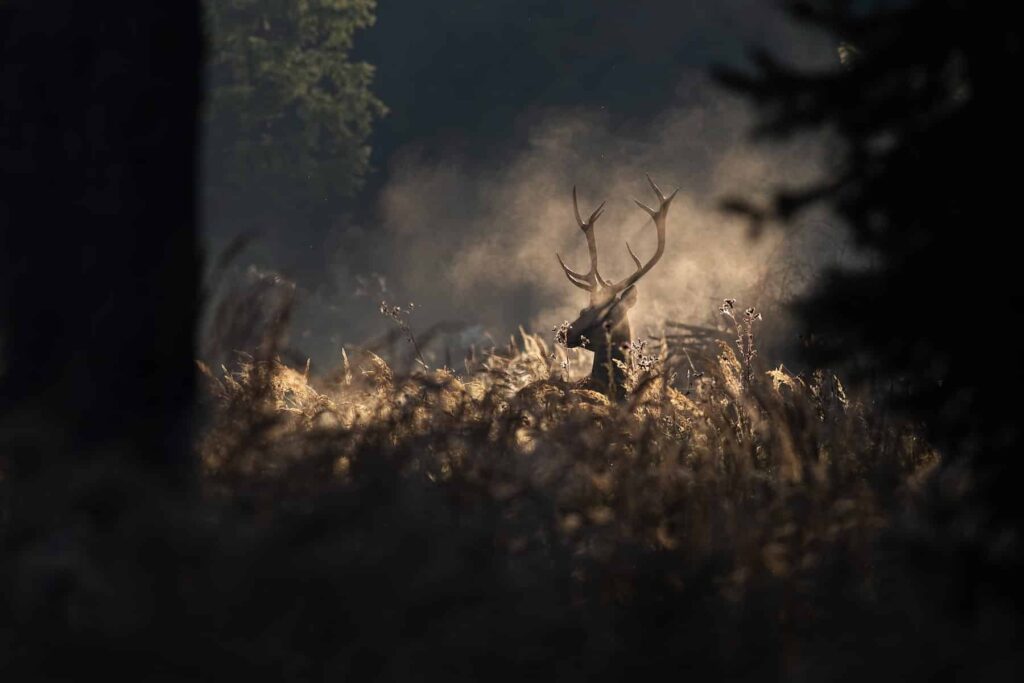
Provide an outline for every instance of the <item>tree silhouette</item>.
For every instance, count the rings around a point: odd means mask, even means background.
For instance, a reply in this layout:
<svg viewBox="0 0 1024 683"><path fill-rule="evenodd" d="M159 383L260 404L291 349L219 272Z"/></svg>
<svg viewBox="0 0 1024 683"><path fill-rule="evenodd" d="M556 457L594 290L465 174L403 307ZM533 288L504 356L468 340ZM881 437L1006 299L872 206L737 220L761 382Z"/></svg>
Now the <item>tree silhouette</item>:
<svg viewBox="0 0 1024 683"><path fill-rule="evenodd" d="M205 118L204 180L214 229L236 233L256 225L265 236L269 247L279 252L309 248L287 228L290 222L312 223L324 230L343 204L359 190L368 167L370 152L369 139L373 121L385 113L384 105L369 91L375 67L349 57L356 32L374 24L374 0L321 0L299 3L276 0L256 3L243 0L206 0L204 4L209 44L207 73L209 97Z"/></svg>
<svg viewBox="0 0 1024 683"><path fill-rule="evenodd" d="M916 2L879 4L867 11L850 2L789 2L793 16L836 37L841 59L834 69L811 72L787 67L763 52L755 55L756 71L720 70L721 81L751 98L761 112L757 135L783 137L820 129L834 135L837 153L826 177L813 186L782 189L767 208L736 200L727 204L758 221L789 218L812 203L823 202L845 221L867 260L866 267L833 270L798 308L805 324L810 358L817 364L845 364L860 376L887 385L895 404L926 421L930 436L944 450L948 462L969 461L983 481L992 506L1008 513L1021 507L1016 481L1005 476L1015 465L1021 440L1019 409L1011 396L1022 378L1022 360L1013 328L1021 294L1012 228L1018 209L1015 164L1021 150L1021 105L1008 95L1019 69L1021 35L1006 6L989 3L920 0Z"/></svg>
<svg viewBox="0 0 1024 683"><path fill-rule="evenodd" d="M27 437L33 428L60 445L50 455L79 458L113 443L158 466L178 469L184 465L195 382L194 333L198 302L199 259L196 232L194 175L201 47L198 5L189 1L153 8L87 5L66 0L56 3L6 2L0 5L0 40L4 66L0 87L11 103L0 115L0 148L3 152L3 195L0 206L0 326L4 364L0 379L0 409L22 437L3 453L27 468L47 464Z"/></svg>

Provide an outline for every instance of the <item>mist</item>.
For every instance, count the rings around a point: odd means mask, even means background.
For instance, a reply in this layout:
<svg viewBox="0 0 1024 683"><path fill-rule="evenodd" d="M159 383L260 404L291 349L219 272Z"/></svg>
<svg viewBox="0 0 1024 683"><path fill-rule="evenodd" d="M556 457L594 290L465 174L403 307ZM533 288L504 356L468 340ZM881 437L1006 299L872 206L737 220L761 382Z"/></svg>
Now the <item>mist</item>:
<svg viewBox="0 0 1024 683"><path fill-rule="evenodd" d="M342 303L333 314L356 323L350 329L381 335L391 324L376 312L381 301L413 308L409 323L419 331L444 320L468 331L447 341L455 346L506 339L520 328L549 337L551 328L574 318L588 299L567 281L554 255L559 252L571 267L584 271L589 267L586 246L573 215L571 192L575 184L584 216L605 200L606 208L596 227L602 275L615 280L627 276L634 268L625 246L628 241L642 261L651 256L657 241L652 222L633 202L653 202L646 172L667 192L680 188L670 211L665 256L639 284L639 302L630 317L639 336L660 336L665 320L715 326L722 299L737 298L740 304L785 314L780 305L806 288L819 270L845 257L846 245L838 223L827 216L808 214L795 229L770 229L754 236L747 221L724 213L720 202L732 193L767 196L772 187L801 184L821 173L827 143L819 137L799 139L785 145L754 144L749 140L750 114L745 105L717 88L699 71L683 78L687 102L662 113L645 126L628 121L616 126L601 110L549 109L530 129L522 151L483 161L454 156L440 161L428 160L414 146L397 155L377 202L378 232L391 236L389 253L362 272L347 264L347 250L340 246L331 273ZM360 342L335 331L331 344ZM431 361L440 361L443 350L437 347ZM783 348L791 339L771 340ZM316 341L308 326L305 341ZM315 326L311 315L299 319Z"/></svg>
<svg viewBox="0 0 1024 683"><path fill-rule="evenodd" d="M500 342L521 328L546 335L562 321L574 319L587 297L567 282L554 256L558 251L571 267L586 269L586 248L572 213L571 189L577 185L582 213L608 202L596 229L602 274L617 280L632 271L626 241L643 260L653 253L655 237L651 222L632 200L651 201L646 172L667 191L680 188L669 217L665 257L638 285L640 298L630 317L637 335L659 335L666 320L714 326L722 298L769 310L802 291L820 269L846 253L838 224L828 216L808 214L796 229L767 231L754 238L746 222L721 211L721 199L733 194L768 196L771 187L800 185L822 171L828 144L820 137L799 139L784 145L751 142L752 115L746 103L715 86L708 75L709 65L742 62L744 46L760 45L797 64L838 64L833 46L788 21L774 4L736 1L710 7L643 6L627 25L616 24L617 8L593 15L591 34L572 35L574 3L566 3L567 34L555 41L598 43L611 61L599 67L601 55L587 53L562 69L544 70L520 49L514 61L500 52L515 34L541 45L546 38L529 21L532 10L504 4L429 15L439 30L422 34L415 48L398 44L421 11L394 2L381 5L378 25L366 32L360 54L379 65L379 93L394 112L379 123L372 142L377 165L363 193L325 236L312 234L298 221L263 239L257 265L299 285L288 345L295 359L311 358L321 369L336 363L342 346L374 346L396 326L378 312L381 302L413 309L407 320L415 332L446 322L451 333L425 351L432 363L443 361L443 353ZM276 242L301 245L285 263L266 258ZM450 65L452 40L474 55L475 65ZM233 234L230 226L209 225L208 234ZM583 72L604 74L587 89ZM421 61L414 64L402 47L415 50ZM468 83L463 69L480 71Z"/></svg>
<svg viewBox="0 0 1024 683"><path fill-rule="evenodd" d="M383 229L399 237L390 263L394 288L413 301L424 320L455 318L480 324L500 338L520 326L540 332L574 316L587 297L567 282L555 258L556 251L581 272L589 268L584 240L572 214L571 187L577 186L584 215L607 199L606 210L596 227L602 273L613 280L627 276L634 267L625 246L627 240L643 261L653 252L656 240L652 222L632 201L652 202L645 172L668 191L680 189L669 216L666 255L638 286L642 297L631 317L640 330L654 333L666 318L704 325L725 297L745 297L744 305L763 306L782 292L762 288L768 274L789 265L824 263L838 253L842 242L834 224L824 220L808 221L798 234L772 230L754 240L746 222L724 215L719 202L731 192L766 192L775 185L807 181L820 170L821 141L805 139L785 147L756 147L747 141L748 112L698 75L687 79L690 103L663 113L648 127L612 127L600 111L551 111L530 131L527 149L509 158L481 164L451 160L430 164L407 152L397 164L380 200Z"/></svg>

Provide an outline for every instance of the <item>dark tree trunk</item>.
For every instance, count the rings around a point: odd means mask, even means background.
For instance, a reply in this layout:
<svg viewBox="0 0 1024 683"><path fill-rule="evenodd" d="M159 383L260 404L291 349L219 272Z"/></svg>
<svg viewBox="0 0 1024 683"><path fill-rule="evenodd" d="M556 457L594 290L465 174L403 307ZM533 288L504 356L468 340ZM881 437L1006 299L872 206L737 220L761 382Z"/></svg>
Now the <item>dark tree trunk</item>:
<svg viewBox="0 0 1024 683"><path fill-rule="evenodd" d="M0 206L0 409L6 429L29 430L33 424L63 445L59 454L77 458L112 445L134 454L155 468L181 472L187 460L184 446L194 390L193 344L198 301L198 259L195 216L197 115L200 99L201 30L198 1L186 0L159 3L10 0L0 4L0 84L5 102L0 117L0 162L3 172ZM34 468L37 450L23 440L16 450L16 468Z"/></svg>

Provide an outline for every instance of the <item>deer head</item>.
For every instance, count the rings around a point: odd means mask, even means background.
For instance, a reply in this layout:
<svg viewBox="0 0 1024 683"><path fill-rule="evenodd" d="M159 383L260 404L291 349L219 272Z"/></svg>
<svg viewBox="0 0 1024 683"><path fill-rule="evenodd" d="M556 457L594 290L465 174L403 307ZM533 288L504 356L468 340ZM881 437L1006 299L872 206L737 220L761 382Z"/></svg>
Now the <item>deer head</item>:
<svg viewBox="0 0 1024 683"><path fill-rule="evenodd" d="M657 211L636 200L637 205L651 216L657 231L657 250L646 264L642 264L627 242L626 247L636 266L635 272L619 282L610 282L599 274L597 249L594 225L603 212L604 202L584 221L580 216L575 186L573 190L573 203L576 220L587 241L590 260L590 270L586 273L579 273L567 267L560 255L556 256L568 280L578 288L588 291L590 296L589 306L582 309L577 320L571 323L566 338L566 345L571 348L580 347L593 351L594 357L590 381L594 388L616 399L625 398L625 374L619 363L625 364L632 339L628 313L637 301L636 283L654 267L664 253L667 211L678 189L667 197L648 175L648 182L660 201Z"/></svg>

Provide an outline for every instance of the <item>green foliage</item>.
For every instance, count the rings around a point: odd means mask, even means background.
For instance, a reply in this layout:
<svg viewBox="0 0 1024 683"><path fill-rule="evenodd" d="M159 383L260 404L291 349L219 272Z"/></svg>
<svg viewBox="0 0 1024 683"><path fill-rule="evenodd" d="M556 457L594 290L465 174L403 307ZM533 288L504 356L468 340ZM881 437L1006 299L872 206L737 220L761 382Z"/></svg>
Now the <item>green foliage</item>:
<svg viewBox="0 0 1024 683"><path fill-rule="evenodd" d="M258 201L261 208L323 206L352 195L360 187L370 154L368 140L374 119L383 115L386 109L370 90L374 66L349 59L356 31L373 25L376 0L206 0L205 5L209 41L208 65L207 140L207 184L219 201Z"/></svg>

